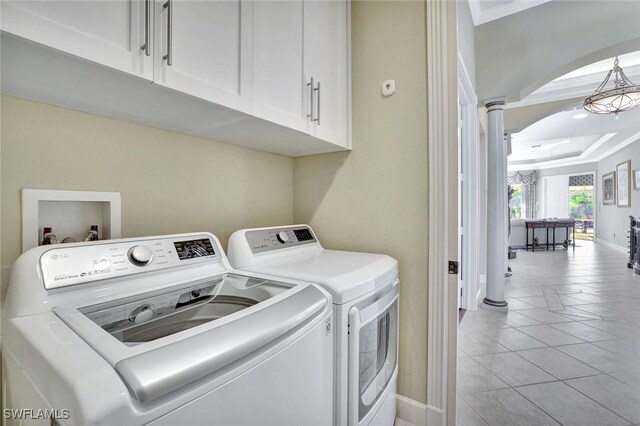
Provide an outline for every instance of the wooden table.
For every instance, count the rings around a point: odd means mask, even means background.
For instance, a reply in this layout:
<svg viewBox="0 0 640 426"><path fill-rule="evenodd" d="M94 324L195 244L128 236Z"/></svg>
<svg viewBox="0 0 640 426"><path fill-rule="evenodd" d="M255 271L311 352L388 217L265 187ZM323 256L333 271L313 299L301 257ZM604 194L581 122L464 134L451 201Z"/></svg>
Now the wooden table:
<svg viewBox="0 0 640 426"><path fill-rule="evenodd" d="M569 245L569 230L572 230L573 249L575 252L575 220L567 220L545 221L537 220L539 221L525 221L526 229L526 251L530 248L535 252L535 230L541 228L546 229L546 249L549 250L549 231L551 228L553 239L552 247L555 252L556 238L556 228L565 228L566 232L566 236L564 245L567 249ZM531 228L531 244L529 241L529 231Z"/></svg>

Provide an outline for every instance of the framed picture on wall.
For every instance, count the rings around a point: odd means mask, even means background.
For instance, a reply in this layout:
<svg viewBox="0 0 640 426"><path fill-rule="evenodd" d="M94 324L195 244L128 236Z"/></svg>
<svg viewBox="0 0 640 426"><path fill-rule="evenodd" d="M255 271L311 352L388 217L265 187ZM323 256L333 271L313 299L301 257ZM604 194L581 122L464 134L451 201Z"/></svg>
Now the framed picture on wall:
<svg viewBox="0 0 640 426"><path fill-rule="evenodd" d="M633 172L634 180L634 190L639 191L640 191L640 170L636 170Z"/></svg>
<svg viewBox="0 0 640 426"><path fill-rule="evenodd" d="M602 179L603 197L603 204L608 205L615 205L616 201L616 190L615 185L616 181L615 177L616 171L603 175Z"/></svg>
<svg viewBox="0 0 640 426"><path fill-rule="evenodd" d="M625 161L625 162L618 164L616 168L617 194L617 205L620 207L630 207L631 189L631 178L630 174L631 170L631 164L630 160Z"/></svg>

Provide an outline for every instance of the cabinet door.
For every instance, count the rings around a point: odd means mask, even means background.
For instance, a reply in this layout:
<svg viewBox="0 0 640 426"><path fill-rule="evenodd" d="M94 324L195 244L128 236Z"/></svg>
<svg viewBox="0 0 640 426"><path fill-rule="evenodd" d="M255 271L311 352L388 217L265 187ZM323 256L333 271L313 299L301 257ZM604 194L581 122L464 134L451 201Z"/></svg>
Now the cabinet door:
<svg viewBox="0 0 640 426"><path fill-rule="evenodd" d="M140 76L149 80L153 79L153 63L152 56L147 56L141 46L145 45L146 25L152 25L151 19L144 19L148 9L150 18L154 0L114 0L92 1L41 0L39 1L1 1L0 24L3 31L50 47L114 69ZM148 40L153 35L149 26Z"/></svg>
<svg viewBox="0 0 640 426"><path fill-rule="evenodd" d="M304 0L304 59L305 77L308 82L314 78L313 115L314 120L310 124L310 132L319 138L346 147L347 143L347 104L348 100L347 85L348 72L347 67L348 26L347 19L347 2L343 0Z"/></svg>
<svg viewBox="0 0 640 426"><path fill-rule="evenodd" d="M306 103L307 92L303 72L303 0L276 1L255 1L254 6L253 86L253 114L261 118L305 132L307 131Z"/></svg>
<svg viewBox="0 0 640 426"><path fill-rule="evenodd" d="M251 112L252 60L252 2L240 0L193 1L189 0L164 0L156 2L156 49L154 82L187 94L234 109L246 112Z"/></svg>

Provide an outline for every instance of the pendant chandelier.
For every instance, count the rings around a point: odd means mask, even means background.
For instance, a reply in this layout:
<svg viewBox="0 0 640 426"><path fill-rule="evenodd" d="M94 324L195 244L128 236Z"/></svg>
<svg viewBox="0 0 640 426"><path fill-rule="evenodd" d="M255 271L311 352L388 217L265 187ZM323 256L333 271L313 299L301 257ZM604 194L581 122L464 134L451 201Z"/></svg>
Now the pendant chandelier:
<svg viewBox="0 0 640 426"><path fill-rule="evenodd" d="M627 111L640 106L640 85L635 85L627 78L619 64L617 56L614 62L614 66L608 73L604 80L591 96L584 100L583 106L586 111L596 114L617 114L623 111ZM607 90L603 90L611 78L613 73L615 86L611 89Z"/></svg>

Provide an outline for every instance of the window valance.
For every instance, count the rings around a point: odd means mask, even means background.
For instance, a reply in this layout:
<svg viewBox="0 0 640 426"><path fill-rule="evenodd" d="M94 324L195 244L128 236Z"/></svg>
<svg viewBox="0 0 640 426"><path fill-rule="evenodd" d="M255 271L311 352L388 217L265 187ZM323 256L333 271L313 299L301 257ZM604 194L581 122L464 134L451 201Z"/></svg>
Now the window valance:
<svg viewBox="0 0 640 426"><path fill-rule="evenodd" d="M529 174L523 174L518 171L513 175L507 177L507 182L509 185L518 184L525 184L523 185L535 184L537 180L537 176L536 171L533 171Z"/></svg>

